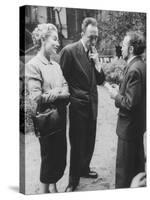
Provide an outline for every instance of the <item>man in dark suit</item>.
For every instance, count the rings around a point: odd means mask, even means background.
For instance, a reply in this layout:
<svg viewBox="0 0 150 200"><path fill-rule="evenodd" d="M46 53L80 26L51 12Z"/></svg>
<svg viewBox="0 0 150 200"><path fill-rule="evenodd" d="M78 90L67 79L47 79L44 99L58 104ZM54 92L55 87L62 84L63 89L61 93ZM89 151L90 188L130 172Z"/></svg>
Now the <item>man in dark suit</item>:
<svg viewBox="0 0 150 200"><path fill-rule="evenodd" d="M115 100L115 104L117 108L119 108L117 127L116 131L118 136L118 144L116 164L116 188L129 188L133 177L139 173L145 171L144 147L143 144L143 135L146 130L146 66L141 57L141 54L143 54L145 49L145 40L143 34L140 32L128 32L123 41L122 49L122 53L123 57L127 62L127 67L125 68L123 81L120 86L119 93L116 88L111 88L110 91L111 97Z"/></svg>
<svg viewBox="0 0 150 200"><path fill-rule="evenodd" d="M69 184L66 191L74 191L79 183L80 177L91 178L97 178L98 174L90 169L90 163L94 150L96 130L97 108L98 103L97 84L102 84L105 78L99 61L98 54L95 47L97 41L98 35L97 21L93 18L87 18L83 21L82 28L82 37L80 41L74 43L67 46L62 50L61 54L60 63L64 76L67 81L69 86L70 96L69 116L70 122L69 134L71 147L70 163Z"/></svg>

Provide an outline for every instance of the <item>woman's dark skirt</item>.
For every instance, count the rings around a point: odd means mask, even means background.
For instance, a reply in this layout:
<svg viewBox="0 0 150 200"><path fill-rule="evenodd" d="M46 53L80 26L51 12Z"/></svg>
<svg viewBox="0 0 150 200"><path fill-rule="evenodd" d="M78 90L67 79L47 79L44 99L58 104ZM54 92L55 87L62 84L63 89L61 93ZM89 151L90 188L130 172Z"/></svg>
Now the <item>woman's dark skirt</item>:
<svg viewBox="0 0 150 200"><path fill-rule="evenodd" d="M41 163L40 180L41 182L46 184L55 183L63 176L66 165L66 155L67 151L66 134L66 129L63 129L56 132L52 135L51 135L44 137L39 138L40 145L41 151Z"/></svg>

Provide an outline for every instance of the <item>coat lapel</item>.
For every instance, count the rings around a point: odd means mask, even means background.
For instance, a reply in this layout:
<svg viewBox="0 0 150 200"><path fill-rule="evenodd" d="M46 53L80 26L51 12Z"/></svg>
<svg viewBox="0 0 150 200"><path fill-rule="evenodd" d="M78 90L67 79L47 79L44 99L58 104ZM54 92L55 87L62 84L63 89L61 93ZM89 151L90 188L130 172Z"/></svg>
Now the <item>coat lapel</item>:
<svg viewBox="0 0 150 200"><path fill-rule="evenodd" d="M83 46L80 40L78 43L76 55L77 55L77 58L80 64L80 66L82 70L86 77L87 77L88 81L90 81L91 69L90 71L91 67L91 64L87 56Z"/></svg>
<svg viewBox="0 0 150 200"><path fill-rule="evenodd" d="M126 68L124 72L124 75L125 77L131 65L133 65L133 63L137 61L137 60L141 58L138 57L135 57L135 59L134 57L132 61L131 59L131 63L130 61Z"/></svg>
<svg viewBox="0 0 150 200"><path fill-rule="evenodd" d="M124 84L125 83L128 76L127 76L129 69L134 63L135 62L139 59L141 59L139 57L135 57L132 61L131 59L131 63L130 61L129 64L125 67L123 76L124 76L123 80L120 86L120 89L122 89Z"/></svg>

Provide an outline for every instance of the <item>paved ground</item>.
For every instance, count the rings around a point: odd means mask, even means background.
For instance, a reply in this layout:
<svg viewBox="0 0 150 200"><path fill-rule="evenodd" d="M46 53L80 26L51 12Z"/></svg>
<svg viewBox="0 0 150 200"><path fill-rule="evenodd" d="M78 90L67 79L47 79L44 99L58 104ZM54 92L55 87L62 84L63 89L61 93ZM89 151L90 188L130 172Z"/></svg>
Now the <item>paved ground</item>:
<svg viewBox="0 0 150 200"><path fill-rule="evenodd" d="M81 178L80 184L77 189L77 191L103 190L104 189L114 189L114 182L116 153L116 149L117 137L115 133L117 114L118 110L115 108L113 100L111 100L105 88L100 87L98 88L99 98L98 115L97 128L97 132L95 148L94 154L91 162L91 166L94 170L98 172L99 176L97 179L89 179ZM40 186L39 178L40 162L40 155L39 144L37 139L32 132L31 134L26 135L25 144L26 148L25 149L25 157L26 179L26 194L37 194L41 193ZM69 162L68 163L63 177L58 183L58 188L60 192L63 192L68 182ZM69 161L69 147L68 149L68 161Z"/></svg>

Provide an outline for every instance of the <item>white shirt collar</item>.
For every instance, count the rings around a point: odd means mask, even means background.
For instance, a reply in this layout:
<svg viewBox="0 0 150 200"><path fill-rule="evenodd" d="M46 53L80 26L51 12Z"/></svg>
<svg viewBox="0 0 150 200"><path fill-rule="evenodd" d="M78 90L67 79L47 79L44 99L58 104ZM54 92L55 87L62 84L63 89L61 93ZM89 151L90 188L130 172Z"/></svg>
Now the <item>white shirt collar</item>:
<svg viewBox="0 0 150 200"><path fill-rule="evenodd" d="M85 52L89 51L88 50L84 43L82 39L81 38L81 42L84 48Z"/></svg>
<svg viewBox="0 0 150 200"><path fill-rule="evenodd" d="M135 56L131 57L131 58L127 60L127 64L128 64L137 56Z"/></svg>

